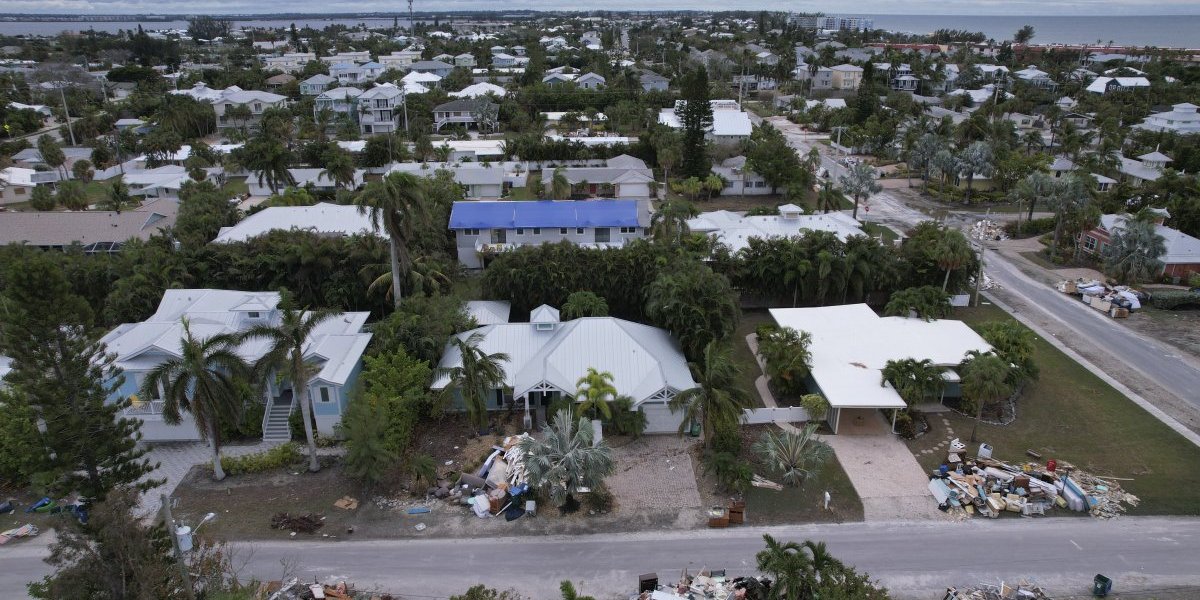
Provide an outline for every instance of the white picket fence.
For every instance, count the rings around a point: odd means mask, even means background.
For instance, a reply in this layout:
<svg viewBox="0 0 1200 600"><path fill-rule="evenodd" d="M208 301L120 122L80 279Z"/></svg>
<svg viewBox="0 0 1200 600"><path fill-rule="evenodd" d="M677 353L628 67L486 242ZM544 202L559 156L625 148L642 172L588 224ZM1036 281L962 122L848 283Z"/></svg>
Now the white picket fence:
<svg viewBox="0 0 1200 600"><path fill-rule="evenodd" d="M765 408L745 409L743 424L758 424L788 422L800 422L810 420L807 411L801 407L781 407L777 408Z"/></svg>

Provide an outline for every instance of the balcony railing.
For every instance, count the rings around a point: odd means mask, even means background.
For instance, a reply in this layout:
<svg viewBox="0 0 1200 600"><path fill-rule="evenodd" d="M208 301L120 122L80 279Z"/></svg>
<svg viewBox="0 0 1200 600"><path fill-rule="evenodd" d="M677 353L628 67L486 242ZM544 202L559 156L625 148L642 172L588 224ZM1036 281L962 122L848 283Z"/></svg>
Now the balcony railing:
<svg viewBox="0 0 1200 600"><path fill-rule="evenodd" d="M135 416L161 415L165 402L161 400L141 401L143 400L134 400L132 404L124 410L124 415Z"/></svg>

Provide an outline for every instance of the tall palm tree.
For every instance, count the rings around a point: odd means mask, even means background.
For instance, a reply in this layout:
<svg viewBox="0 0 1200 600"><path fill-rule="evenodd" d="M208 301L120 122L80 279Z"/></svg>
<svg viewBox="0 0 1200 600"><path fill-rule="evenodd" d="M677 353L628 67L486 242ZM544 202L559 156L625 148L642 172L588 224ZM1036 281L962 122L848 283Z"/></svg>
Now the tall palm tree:
<svg viewBox="0 0 1200 600"><path fill-rule="evenodd" d="M821 189L818 193L818 203L824 213L839 209L839 195L834 189L830 181L824 181Z"/></svg>
<svg viewBox="0 0 1200 600"><path fill-rule="evenodd" d="M974 180L976 176L989 177L995 172L995 158L990 145L982 141L977 141L972 143L960 154L958 162L958 174L966 178L967 184L965 202L969 203L972 195Z"/></svg>
<svg viewBox="0 0 1200 600"><path fill-rule="evenodd" d="M353 156L348 152L339 148L329 153L326 159L325 168L318 174L333 182L336 186L350 189L355 183L355 164Z"/></svg>
<svg viewBox="0 0 1200 600"><path fill-rule="evenodd" d="M743 389L735 383L739 373L738 366L732 360L730 350L718 341L714 340L705 346L702 363L688 363L698 386L681 392L669 401L669 407L672 412L684 411L679 430L682 434L691 422L700 421L705 437L705 446L710 445L715 437L715 429L718 424L735 424L739 422L748 403L748 398Z"/></svg>
<svg viewBox="0 0 1200 600"><path fill-rule="evenodd" d="M609 420L612 415L610 404L619 395L613 383L614 375L606 371L601 371L589 366L585 375L576 381L577 389L575 399L578 405L578 409L581 414L589 414L594 418L599 414Z"/></svg>
<svg viewBox="0 0 1200 600"><path fill-rule="evenodd" d="M1062 240L1065 234L1081 228L1091 220L1095 210L1092 201L1092 193L1088 178L1076 173L1069 177L1059 181L1050 195L1046 198L1055 213L1055 227L1052 242L1052 250L1056 255L1060 253Z"/></svg>
<svg viewBox="0 0 1200 600"><path fill-rule="evenodd" d="M813 569L812 562L802 546L795 542L781 543L768 534L763 536L767 548L757 553L756 558L758 570L770 576L775 582L771 589L771 599L786 600L804 598L804 591L808 588L809 574Z"/></svg>
<svg viewBox="0 0 1200 600"><path fill-rule="evenodd" d="M970 439L971 443L977 441L977 430L985 403L998 401L1012 392L1009 372L1010 366L998 356L992 353L981 353L977 351L970 351L960 368L962 373L962 392L964 397L973 401L976 406L976 415Z"/></svg>
<svg viewBox="0 0 1200 600"><path fill-rule="evenodd" d="M1165 240L1157 231L1155 223L1139 217L1127 220L1116 228L1111 243L1105 248L1104 266L1107 273L1119 282L1129 284L1136 284L1152 278L1161 272L1164 264L1160 258L1166 253Z"/></svg>
<svg viewBox="0 0 1200 600"><path fill-rule="evenodd" d="M1021 203L1028 202L1027 221L1032 221L1036 203L1040 199L1052 193L1056 182L1050 175L1040 171L1035 171L1017 183L1010 195L1018 204L1018 209Z"/></svg>
<svg viewBox="0 0 1200 600"><path fill-rule="evenodd" d="M672 199L662 203L652 217L650 231L653 241L677 244L689 231L687 220L696 216L698 212L693 204L682 199Z"/></svg>
<svg viewBox="0 0 1200 600"><path fill-rule="evenodd" d="M947 291L949 277L952 271L960 268L969 262L974 255L969 243L960 230L946 228L941 231L941 236L933 250L933 255L939 267L945 270L945 274L942 291Z"/></svg>
<svg viewBox="0 0 1200 600"><path fill-rule="evenodd" d="M408 268L410 261L409 246L415 238L420 227L428 223L429 211L425 188L425 180L411 173L391 173L381 180L372 183L354 200L360 212L369 215L373 226L388 233L392 279L392 294L395 307L399 307L402 298L401 285L404 270Z"/></svg>
<svg viewBox="0 0 1200 600"><path fill-rule="evenodd" d="M509 361L509 356L504 353L488 354L478 347L483 340L483 335L477 332L466 338L457 337L451 338L451 346L461 355L460 365L442 370L449 378L452 386L460 392L469 416L481 432L487 428L487 397L489 392L503 385L505 380L505 372L502 363Z"/></svg>
<svg viewBox="0 0 1200 600"><path fill-rule="evenodd" d="M864 162L859 162L852 167L847 174L842 176L839 181L843 191L854 199L854 206L852 218L857 219L857 214L860 201L881 190L882 186L876 181L876 170Z"/></svg>
<svg viewBox="0 0 1200 600"><path fill-rule="evenodd" d="M222 422L236 422L240 417L244 401L239 392L238 383L249 377L249 368L236 351L239 342L236 336L221 333L204 339L193 335L188 319L183 319L183 334L179 356L167 359L148 373L143 382L141 393L146 398L154 397L160 389L164 400L163 417L167 424L178 425L184 412L193 415L199 433L210 445L214 479L219 481L226 478L220 460L220 427Z"/></svg>
<svg viewBox="0 0 1200 600"><path fill-rule="evenodd" d="M320 470L316 452L315 438L312 426L312 402L308 383L319 371L318 366L305 359L307 341L321 324L337 317L336 313L324 310L306 311L283 307L280 312L280 322L276 325L263 324L255 326L241 334L242 340L265 339L269 345L267 352L254 364L253 371L256 380L261 381L278 373L290 380L300 406L309 455L309 472L315 472Z"/></svg>
<svg viewBox="0 0 1200 600"><path fill-rule="evenodd" d="M553 172L549 188L549 192L552 199L569 199L572 191L572 186L566 175L564 167L557 167Z"/></svg>

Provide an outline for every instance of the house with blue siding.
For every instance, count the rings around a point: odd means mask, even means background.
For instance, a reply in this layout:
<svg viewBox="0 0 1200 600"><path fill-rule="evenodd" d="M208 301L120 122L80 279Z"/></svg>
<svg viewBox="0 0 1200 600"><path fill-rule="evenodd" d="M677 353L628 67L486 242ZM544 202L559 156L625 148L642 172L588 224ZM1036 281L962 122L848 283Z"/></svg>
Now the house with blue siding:
<svg viewBox="0 0 1200 600"><path fill-rule="evenodd" d="M146 321L119 325L100 340L115 357L114 366L125 380L111 395L110 402L126 397L132 401L125 415L143 421L142 431L147 441L188 441L201 439L192 415L184 414L179 425L168 425L163 419L163 390L155 390L143 398L140 389L148 373L164 361L180 356L185 319L194 336L205 338L220 334L236 334L258 325L274 325L280 323L279 296L278 292L254 292L206 289L174 289L166 291L156 312ZM352 311L327 320L314 330L305 347L305 357L316 369L314 375L307 383L318 433L331 436L349 402L350 393L362 369L362 357L372 336L362 330L370 313ZM265 403L263 423L264 440L289 439L288 418L293 410L299 410L293 382L269 377L260 391L262 396L247 401ZM241 357L251 363L265 355L269 348L265 340L253 339L242 343L236 350Z"/></svg>

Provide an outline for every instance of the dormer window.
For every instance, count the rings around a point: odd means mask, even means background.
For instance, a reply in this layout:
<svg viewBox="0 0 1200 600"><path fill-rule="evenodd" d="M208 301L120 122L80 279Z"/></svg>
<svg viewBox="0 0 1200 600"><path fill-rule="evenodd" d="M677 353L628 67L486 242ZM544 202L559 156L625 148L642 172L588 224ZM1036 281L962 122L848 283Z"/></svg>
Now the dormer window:
<svg viewBox="0 0 1200 600"><path fill-rule="evenodd" d="M256 319L260 318L260 313L255 311L250 311L252 312L248 312L248 318L252 319Z"/></svg>
<svg viewBox="0 0 1200 600"><path fill-rule="evenodd" d="M554 323L548 323L542 322L544 323L535 323L535 330L540 331L550 331L554 329Z"/></svg>

